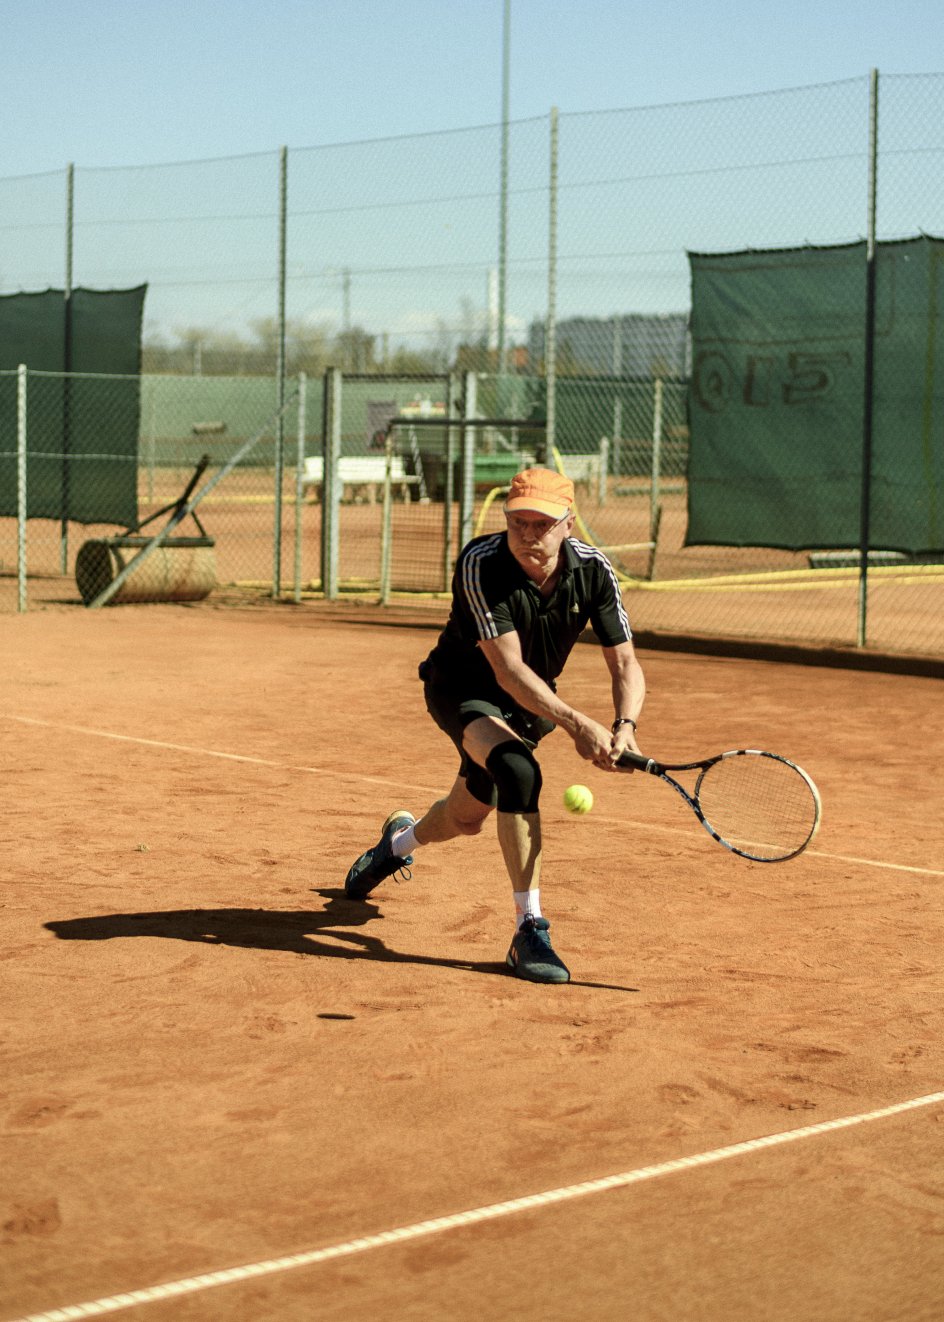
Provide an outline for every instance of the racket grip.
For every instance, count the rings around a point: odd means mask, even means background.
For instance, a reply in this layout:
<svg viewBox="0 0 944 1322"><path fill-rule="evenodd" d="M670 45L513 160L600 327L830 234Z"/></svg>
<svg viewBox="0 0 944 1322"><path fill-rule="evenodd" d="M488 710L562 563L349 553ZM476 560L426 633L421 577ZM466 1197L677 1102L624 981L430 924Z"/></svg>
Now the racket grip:
<svg viewBox="0 0 944 1322"><path fill-rule="evenodd" d="M630 767L648 772L652 774L660 774L662 768L660 764L649 758L626 750L620 756L616 763L617 767Z"/></svg>

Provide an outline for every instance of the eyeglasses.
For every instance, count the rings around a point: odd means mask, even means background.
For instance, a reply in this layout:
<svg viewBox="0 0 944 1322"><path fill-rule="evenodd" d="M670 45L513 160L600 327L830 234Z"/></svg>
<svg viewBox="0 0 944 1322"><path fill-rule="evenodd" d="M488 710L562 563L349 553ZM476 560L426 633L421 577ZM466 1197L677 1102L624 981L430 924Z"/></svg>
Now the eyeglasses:
<svg viewBox="0 0 944 1322"><path fill-rule="evenodd" d="M532 534L539 540L548 535L552 530L569 517L570 509L557 519L529 519L513 513L504 512L509 527L519 535Z"/></svg>

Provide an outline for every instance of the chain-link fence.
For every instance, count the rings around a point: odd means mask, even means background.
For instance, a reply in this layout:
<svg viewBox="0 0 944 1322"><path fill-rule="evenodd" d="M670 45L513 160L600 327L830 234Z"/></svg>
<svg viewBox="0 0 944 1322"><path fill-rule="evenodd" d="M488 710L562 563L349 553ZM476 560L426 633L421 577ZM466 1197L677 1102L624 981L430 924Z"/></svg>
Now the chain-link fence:
<svg viewBox="0 0 944 1322"><path fill-rule="evenodd" d="M0 291L147 286L140 381L133 389L138 415L135 491L140 521L174 500L205 453L217 474L260 428L264 435L201 503L200 516L215 539L220 582L321 586L325 531L321 525L322 375L330 365L344 370L342 444L346 457L381 458L376 442L391 409L458 408L448 377L475 372L478 413L491 418L547 418L547 441L579 477L585 534L611 551L625 577L636 628L853 643L860 610L855 566L823 557L831 544L797 550L688 544L692 255L853 244L868 237L871 193L878 242L944 233L944 75L886 76L710 101L541 118L403 138L286 150L222 160L104 170L84 169L0 181ZM0 524L0 587L12 584L26 534L34 601L71 579L76 543L108 530L44 512L17 526L16 374L0 378L0 482L8 499ZM936 566L878 559L869 582L868 645L941 653ZM381 549L380 487L370 482L343 486L337 532L339 582L374 586ZM74 421L31 448L26 472L33 491L68 468L74 496L89 463L75 447L84 383L72 373L59 381L49 415ZM392 591L408 522L422 517L425 541L441 526L418 482L404 482L393 512ZM932 481L942 446L938 375L924 401ZM299 456L295 405L267 424L301 372L307 374L306 436ZM83 406L100 417L120 407L92 391ZM482 430L480 461L510 438ZM15 346L0 346L0 368L16 369ZM38 409L45 386L30 372L32 408ZM404 476L418 478L414 456L403 452ZM929 291L930 324L937 318L937 289ZM508 144L506 177L499 168L503 136ZM111 462L127 478L131 455ZM78 391L64 415L60 394Z"/></svg>
<svg viewBox="0 0 944 1322"><path fill-rule="evenodd" d="M290 378L281 415L271 378L73 377L23 371L0 374L0 435L17 440L0 452L0 491L16 495L0 512L0 609L27 609L52 601L94 601L99 591L113 588L149 539L167 533L161 553L114 600L196 600L215 590L248 590L298 600L329 597L444 607L456 553L468 537L502 528L501 497L513 472L538 459L557 466L574 478L578 497L577 536L603 549L618 570L636 631L853 646L857 640L860 581L855 554L687 544L688 505L683 383L655 381L647 387L617 392L641 437L614 472L611 439L570 451L548 443L544 420L545 380L517 377L512 391L490 376L406 378L331 374L323 381ZM867 589L869 648L944 656L944 569L939 558L874 553ZM574 380L573 415L583 403L588 420L600 414L600 395ZM65 436L112 438L81 450L62 448ZM493 410L499 394L512 406L503 416ZM72 424L63 428L64 401ZM133 417L132 450L125 443ZM580 435L595 434L589 420Z"/></svg>
<svg viewBox="0 0 944 1322"><path fill-rule="evenodd" d="M0 290L58 287L124 288L147 284L143 369L198 374L274 373L284 330L286 369L319 376L328 364L350 371L541 370L552 280L559 374L681 375L686 372L684 325L691 301L687 253L842 243L865 237L868 212L870 80L863 79L714 101L559 116L553 164L548 118L508 124L508 185L500 186L501 125L179 164L62 172L0 181L0 227L5 235ZM882 77L878 126L877 235L889 239L941 231L944 75ZM548 269L552 166L556 213L555 270Z"/></svg>

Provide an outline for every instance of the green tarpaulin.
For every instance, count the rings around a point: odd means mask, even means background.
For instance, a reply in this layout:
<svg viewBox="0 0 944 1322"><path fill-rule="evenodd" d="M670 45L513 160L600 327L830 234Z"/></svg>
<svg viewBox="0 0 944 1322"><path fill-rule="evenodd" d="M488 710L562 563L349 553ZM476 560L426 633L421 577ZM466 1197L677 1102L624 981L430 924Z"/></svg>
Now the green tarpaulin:
<svg viewBox="0 0 944 1322"><path fill-rule="evenodd" d="M691 389L687 543L801 549L845 549L859 546L862 515L862 472L866 385L866 246L858 245L712 255L691 254L693 368ZM944 240L923 237L876 246L872 456L870 470L870 547L916 553L936 552L944 548L944 339L937 326L944 309Z"/></svg>
<svg viewBox="0 0 944 1322"><path fill-rule="evenodd" d="M27 394L27 514L32 518L71 519L83 524L108 523L130 526L137 522L137 467L140 401L141 327L146 286L115 291L73 290L68 307L62 290L0 296L0 370L11 371L23 363L29 370ZM0 378L0 416L3 420L3 439L0 443L0 515L13 516L17 513L16 454L17 378L6 374Z"/></svg>

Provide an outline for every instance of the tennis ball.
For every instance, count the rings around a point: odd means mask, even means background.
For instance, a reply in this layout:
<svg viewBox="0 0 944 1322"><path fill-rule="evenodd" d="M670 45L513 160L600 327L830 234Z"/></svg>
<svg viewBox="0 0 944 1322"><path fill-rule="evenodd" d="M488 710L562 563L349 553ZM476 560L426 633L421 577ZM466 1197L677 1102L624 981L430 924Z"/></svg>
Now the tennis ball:
<svg viewBox="0 0 944 1322"><path fill-rule="evenodd" d="M569 812L580 815L588 813L593 805L593 796L591 790L583 785L572 785L565 792L563 798L564 806Z"/></svg>

